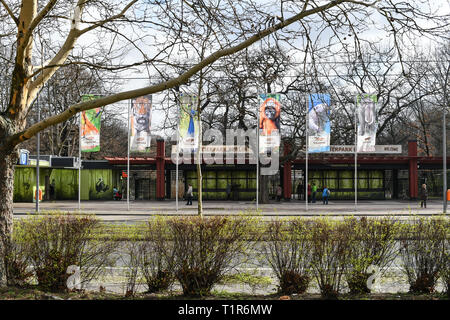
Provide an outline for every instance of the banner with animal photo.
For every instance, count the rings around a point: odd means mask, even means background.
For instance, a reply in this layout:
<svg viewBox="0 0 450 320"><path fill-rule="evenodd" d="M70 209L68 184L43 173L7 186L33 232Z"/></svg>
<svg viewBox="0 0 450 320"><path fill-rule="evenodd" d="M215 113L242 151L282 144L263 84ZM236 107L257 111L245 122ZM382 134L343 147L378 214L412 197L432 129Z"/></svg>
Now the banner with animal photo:
<svg viewBox="0 0 450 320"><path fill-rule="evenodd" d="M264 94L259 94L259 106L260 104L259 113L259 152L264 153L268 151L275 152L279 151L281 137L280 128L280 118L282 106L282 100L284 96L278 93L273 94L269 93Z"/></svg>
<svg viewBox="0 0 450 320"><path fill-rule="evenodd" d="M330 121L329 117L330 113L330 104L331 100L329 94L322 94L310 94L308 98L308 152L311 153L326 152L330 151Z"/></svg>
<svg viewBox="0 0 450 320"><path fill-rule="evenodd" d="M149 152L151 144L151 132L152 98L151 94L144 96L138 97L131 100L130 121L130 151L135 152Z"/></svg>
<svg viewBox="0 0 450 320"><path fill-rule="evenodd" d="M363 94L357 96L357 106L356 110L357 114L357 152L375 152L376 137L376 133L378 128L377 117L377 95Z"/></svg>
<svg viewBox="0 0 450 320"><path fill-rule="evenodd" d="M92 109L81 112L81 131L80 136L81 152L95 152L100 151L100 130L102 109L100 107L98 108ZM90 94L86 94L81 97L82 102L96 99L101 96Z"/></svg>
<svg viewBox="0 0 450 320"><path fill-rule="evenodd" d="M179 124L179 149L197 149L199 144L198 141L198 132L199 120L197 108L198 106L198 100L197 96L193 95L185 94L181 94L180 97Z"/></svg>

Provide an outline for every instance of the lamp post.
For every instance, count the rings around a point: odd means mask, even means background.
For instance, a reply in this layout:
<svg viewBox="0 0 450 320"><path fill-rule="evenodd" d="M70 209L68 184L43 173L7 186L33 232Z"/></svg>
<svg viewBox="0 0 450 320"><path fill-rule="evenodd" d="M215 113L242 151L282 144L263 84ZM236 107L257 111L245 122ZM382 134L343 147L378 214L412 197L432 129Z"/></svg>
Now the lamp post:
<svg viewBox="0 0 450 320"><path fill-rule="evenodd" d="M450 69L450 64L447 68L445 81L444 82L444 88L443 92L444 96L443 121L443 213L446 213L447 209L447 163L446 140L446 111L449 103L448 102L448 95L447 88L448 80Z"/></svg>
<svg viewBox="0 0 450 320"><path fill-rule="evenodd" d="M35 195L36 201L36 210L35 208L36 213L39 213L39 193L40 189L39 187L40 183L39 178L40 172L39 168L40 164L40 132L38 132L37 135L37 149L36 170L36 191ZM37 123L41 122L40 121L40 113L39 96L37 99Z"/></svg>
<svg viewBox="0 0 450 320"><path fill-rule="evenodd" d="M446 213L447 207L447 175L446 154L446 107L444 107L443 114L443 213Z"/></svg>

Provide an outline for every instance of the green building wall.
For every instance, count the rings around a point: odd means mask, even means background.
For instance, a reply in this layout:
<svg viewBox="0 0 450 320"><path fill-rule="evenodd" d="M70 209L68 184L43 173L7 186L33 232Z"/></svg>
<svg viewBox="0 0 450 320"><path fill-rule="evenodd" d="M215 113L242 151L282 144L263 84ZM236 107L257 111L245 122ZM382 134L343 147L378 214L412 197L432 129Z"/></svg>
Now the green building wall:
<svg viewBox="0 0 450 320"><path fill-rule="evenodd" d="M113 170L109 169L91 169L87 170L81 170L81 200L108 200L112 199L113 178ZM70 169L60 169L40 168L40 186L44 197L45 191L45 177L49 176L50 183L54 183L55 189L55 198L58 200L78 200L78 170ZM33 188L36 183L36 167L16 166L15 170L14 185L14 202L33 202ZM103 180L103 186L100 186L99 179Z"/></svg>
<svg viewBox="0 0 450 320"><path fill-rule="evenodd" d="M89 173L88 180L88 184L89 200L111 200L113 197L113 191L112 193L113 185L113 173L111 169L91 169L89 170L81 170L84 171L88 171ZM84 184L82 180L82 190L86 184Z"/></svg>
<svg viewBox="0 0 450 320"><path fill-rule="evenodd" d="M24 167L22 168L16 168L15 172L14 181L14 192L13 197L15 202L33 202L33 189L36 184L36 169L33 167ZM50 174L50 169L46 168L40 168L40 179L39 183L44 196L45 188L45 181L44 177Z"/></svg>
<svg viewBox="0 0 450 320"><path fill-rule="evenodd" d="M227 185L238 185L238 200L254 200L256 193L256 171L234 170L205 170L203 174L203 199L225 200L227 196L226 191ZM81 200L112 200L112 187L120 185L120 172L109 169L86 169L81 171ZM315 182L318 188L318 199L321 199L322 187L326 185L331 191L331 199L354 199L354 179L352 170L315 170L309 172L308 179L310 183ZM62 169L40 168L40 187L45 195L45 177L50 176L50 184L54 180L55 192L55 199L60 200L78 200L78 170L70 169ZM365 199L384 199L384 170L359 170L358 175L358 198ZM16 166L14 185L14 202L33 202L33 189L36 179L36 167L22 166ZM186 182L192 184L194 189L194 197L197 197L197 171L186 171Z"/></svg>
<svg viewBox="0 0 450 320"><path fill-rule="evenodd" d="M316 171L310 171L308 175L309 184L315 182L318 188L319 193L318 198L320 199L323 186L326 186L330 189L331 193L330 199L354 199L354 170L328 170L320 171ZM358 173L357 187L358 191L358 198L363 199L384 199L384 170L359 170Z"/></svg>
<svg viewBox="0 0 450 320"><path fill-rule="evenodd" d="M203 184L202 188L203 192L203 199L223 200L227 198L226 189L228 184L230 185L238 185L239 200L253 200L256 195L256 171L216 171L208 170L202 173L203 179ZM194 190L193 195L196 199L198 195L197 191L198 187L197 178L197 173L194 169L193 171L186 171L186 177L187 183L191 183Z"/></svg>

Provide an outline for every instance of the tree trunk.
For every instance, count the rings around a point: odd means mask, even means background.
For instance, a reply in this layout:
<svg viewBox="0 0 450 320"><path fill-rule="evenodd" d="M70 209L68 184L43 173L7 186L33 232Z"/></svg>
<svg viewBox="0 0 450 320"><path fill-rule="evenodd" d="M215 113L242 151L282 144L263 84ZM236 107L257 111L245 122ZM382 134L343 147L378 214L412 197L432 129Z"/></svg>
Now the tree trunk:
<svg viewBox="0 0 450 320"><path fill-rule="evenodd" d="M6 286L5 262L4 257L4 249L11 238L13 230L13 200L14 178L14 166L18 159L17 148L16 148L11 151L4 151L0 150L0 197L1 195L0 204L0 287Z"/></svg>

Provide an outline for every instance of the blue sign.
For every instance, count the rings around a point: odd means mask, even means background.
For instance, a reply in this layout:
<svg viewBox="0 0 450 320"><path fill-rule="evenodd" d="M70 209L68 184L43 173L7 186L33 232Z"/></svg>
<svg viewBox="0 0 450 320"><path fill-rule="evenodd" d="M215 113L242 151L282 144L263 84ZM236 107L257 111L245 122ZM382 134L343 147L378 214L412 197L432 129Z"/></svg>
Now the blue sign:
<svg viewBox="0 0 450 320"><path fill-rule="evenodd" d="M19 163L17 164L22 165L28 165L29 155L29 151L24 149L21 149L20 152Z"/></svg>

